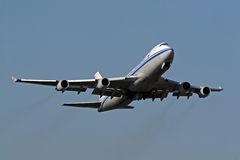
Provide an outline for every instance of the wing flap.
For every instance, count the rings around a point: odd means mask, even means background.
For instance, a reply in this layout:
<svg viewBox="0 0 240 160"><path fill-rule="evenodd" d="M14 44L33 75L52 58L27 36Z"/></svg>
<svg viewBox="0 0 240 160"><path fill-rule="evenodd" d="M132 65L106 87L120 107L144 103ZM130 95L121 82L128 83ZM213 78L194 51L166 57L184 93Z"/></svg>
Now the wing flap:
<svg viewBox="0 0 240 160"><path fill-rule="evenodd" d="M123 93L121 90L117 89L108 88L103 90L104 89L99 89L95 88L92 93L94 95L108 96L115 97L120 97L124 94Z"/></svg>

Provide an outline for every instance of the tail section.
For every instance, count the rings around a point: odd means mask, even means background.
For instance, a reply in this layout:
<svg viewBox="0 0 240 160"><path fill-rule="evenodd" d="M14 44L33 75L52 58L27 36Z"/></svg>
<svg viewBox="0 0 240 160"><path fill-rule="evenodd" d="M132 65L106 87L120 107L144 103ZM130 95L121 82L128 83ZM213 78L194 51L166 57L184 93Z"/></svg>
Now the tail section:
<svg viewBox="0 0 240 160"><path fill-rule="evenodd" d="M94 76L95 79L98 80L103 78L99 72L96 72Z"/></svg>

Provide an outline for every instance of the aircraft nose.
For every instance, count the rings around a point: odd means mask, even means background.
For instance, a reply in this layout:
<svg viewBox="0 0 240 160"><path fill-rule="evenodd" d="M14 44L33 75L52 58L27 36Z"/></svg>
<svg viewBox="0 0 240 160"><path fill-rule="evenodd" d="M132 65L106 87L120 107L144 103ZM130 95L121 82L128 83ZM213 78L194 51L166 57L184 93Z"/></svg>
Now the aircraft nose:
<svg viewBox="0 0 240 160"><path fill-rule="evenodd" d="M165 54L164 52L162 56L166 59L170 58L171 60L174 56L174 50L172 49L168 51L165 52Z"/></svg>

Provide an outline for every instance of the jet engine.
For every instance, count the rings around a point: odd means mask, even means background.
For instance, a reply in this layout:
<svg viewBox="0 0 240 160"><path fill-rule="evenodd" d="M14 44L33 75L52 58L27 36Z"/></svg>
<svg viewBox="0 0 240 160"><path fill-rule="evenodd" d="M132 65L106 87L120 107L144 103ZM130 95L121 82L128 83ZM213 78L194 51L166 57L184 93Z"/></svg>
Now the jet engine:
<svg viewBox="0 0 240 160"><path fill-rule="evenodd" d="M109 79L105 78L101 78L103 79L98 79L97 88L99 89L103 89L107 88L110 84L110 83Z"/></svg>
<svg viewBox="0 0 240 160"><path fill-rule="evenodd" d="M201 86L200 91L199 97L203 98L207 97L210 93L211 91L209 87L202 87Z"/></svg>
<svg viewBox="0 0 240 160"><path fill-rule="evenodd" d="M66 80L62 80L60 81L59 81L56 87L56 90L59 91L63 91L69 87L69 82Z"/></svg>
<svg viewBox="0 0 240 160"><path fill-rule="evenodd" d="M190 90L191 86L192 85L188 82L183 82L182 84L181 82L180 89L179 87L180 92L185 92Z"/></svg>

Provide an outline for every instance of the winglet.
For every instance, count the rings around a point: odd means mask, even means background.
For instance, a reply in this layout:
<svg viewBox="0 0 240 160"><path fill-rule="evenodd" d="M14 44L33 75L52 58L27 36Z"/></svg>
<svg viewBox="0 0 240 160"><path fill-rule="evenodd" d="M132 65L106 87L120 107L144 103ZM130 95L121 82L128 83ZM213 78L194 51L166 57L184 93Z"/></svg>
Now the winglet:
<svg viewBox="0 0 240 160"><path fill-rule="evenodd" d="M219 85L219 90L223 91L222 90L224 89L220 86Z"/></svg>
<svg viewBox="0 0 240 160"><path fill-rule="evenodd" d="M11 77L11 78L14 82L18 82L20 80L18 79L14 76Z"/></svg>

